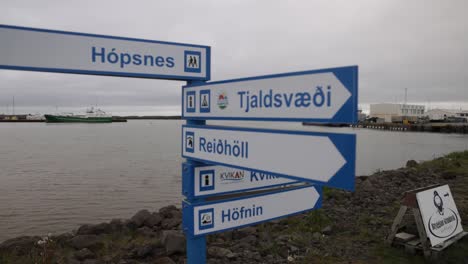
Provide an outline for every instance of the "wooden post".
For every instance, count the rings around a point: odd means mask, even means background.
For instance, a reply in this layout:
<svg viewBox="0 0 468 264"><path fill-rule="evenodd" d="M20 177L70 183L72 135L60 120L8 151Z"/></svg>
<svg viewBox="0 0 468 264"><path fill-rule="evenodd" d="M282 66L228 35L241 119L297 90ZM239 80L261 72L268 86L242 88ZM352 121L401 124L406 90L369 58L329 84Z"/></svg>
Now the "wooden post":
<svg viewBox="0 0 468 264"><path fill-rule="evenodd" d="M401 206L396 218L395 218L392 226L391 231L388 237L387 238L387 244L391 245L394 239L396 234L401 226L402 225L400 225L406 212L408 207L404 205L402 206Z"/></svg>
<svg viewBox="0 0 468 264"><path fill-rule="evenodd" d="M419 208L413 208L413 212L418 231L420 241L423 249L424 255L427 258L431 256L430 245L429 247L428 239L424 226Z"/></svg>

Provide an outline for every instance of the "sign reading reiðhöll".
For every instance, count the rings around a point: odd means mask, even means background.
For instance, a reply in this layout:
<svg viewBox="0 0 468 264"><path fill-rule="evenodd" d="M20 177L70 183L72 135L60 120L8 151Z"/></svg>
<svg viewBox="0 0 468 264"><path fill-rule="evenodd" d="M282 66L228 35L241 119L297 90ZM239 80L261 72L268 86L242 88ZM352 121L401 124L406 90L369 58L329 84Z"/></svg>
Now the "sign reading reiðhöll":
<svg viewBox="0 0 468 264"><path fill-rule="evenodd" d="M354 190L355 166L356 136L352 134L324 133L304 131L290 131L266 129L256 129L218 126L202 126L184 125L182 129L182 157L217 165L222 165L264 173L271 174L277 176L350 190Z"/></svg>

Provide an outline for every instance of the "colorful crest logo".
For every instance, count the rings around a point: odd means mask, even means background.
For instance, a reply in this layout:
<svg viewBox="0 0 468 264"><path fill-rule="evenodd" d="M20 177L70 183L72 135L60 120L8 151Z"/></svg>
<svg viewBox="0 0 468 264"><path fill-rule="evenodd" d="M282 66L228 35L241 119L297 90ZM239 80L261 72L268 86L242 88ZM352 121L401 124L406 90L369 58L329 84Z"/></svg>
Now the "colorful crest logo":
<svg viewBox="0 0 468 264"><path fill-rule="evenodd" d="M217 104L220 109L225 109L228 105L228 100L227 93L223 92L218 95L218 97Z"/></svg>

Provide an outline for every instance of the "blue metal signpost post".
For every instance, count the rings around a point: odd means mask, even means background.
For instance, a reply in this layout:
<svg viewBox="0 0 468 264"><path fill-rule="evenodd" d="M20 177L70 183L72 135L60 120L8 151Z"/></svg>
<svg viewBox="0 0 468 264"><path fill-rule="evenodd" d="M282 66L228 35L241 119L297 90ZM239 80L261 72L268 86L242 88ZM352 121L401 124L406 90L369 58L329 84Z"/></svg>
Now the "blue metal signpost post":
<svg viewBox="0 0 468 264"><path fill-rule="evenodd" d="M187 264L193 264L206 263L206 253L207 252L206 245L206 236L195 237L188 235L187 230L184 230L186 235L186 248ZM203 163L187 158L186 162L183 166L182 171L182 177L186 179L195 179L194 170L194 166L198 165L202 165ZM188 125L206 125L206 120L187 120L186 123ZM190 203L199 202L203 202L203 198L193 198L193 199L186 200ZM188 81L186 85L190 85L196 83L200 84L205 82L199 81Z"/></svg>

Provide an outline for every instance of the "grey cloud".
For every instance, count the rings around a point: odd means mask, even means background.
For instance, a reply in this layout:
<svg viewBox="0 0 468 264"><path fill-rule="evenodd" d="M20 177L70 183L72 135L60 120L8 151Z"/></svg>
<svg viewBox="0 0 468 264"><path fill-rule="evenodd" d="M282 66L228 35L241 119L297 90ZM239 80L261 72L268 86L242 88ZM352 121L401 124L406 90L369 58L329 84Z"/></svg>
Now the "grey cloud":
<svg viewBox="0 0 468 264"><path fill-rule="evenodd" d="M367 103L403 100L404 88L408 88L408 97L413 101L468 101L468 33L468 20L464 14L468 6L467 1L236 1L43 1L1 1L0 6L0 23L7 24L179 42L211 45L212 49L212 79L217 80L347 65L360 65L360 102ZM0 71L0 104L14 95L29 105L53 105L57 103L75 105L86 104L97 99L105 105L178 105L180 101L180 87L183 82L58 74Z"/></svg>

